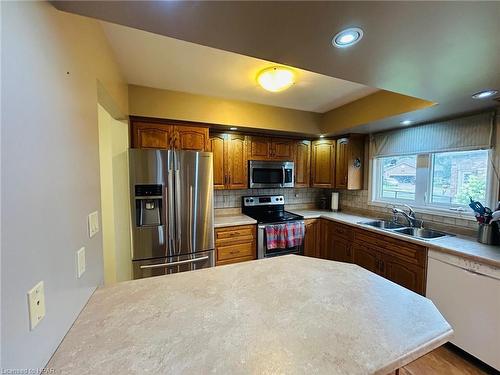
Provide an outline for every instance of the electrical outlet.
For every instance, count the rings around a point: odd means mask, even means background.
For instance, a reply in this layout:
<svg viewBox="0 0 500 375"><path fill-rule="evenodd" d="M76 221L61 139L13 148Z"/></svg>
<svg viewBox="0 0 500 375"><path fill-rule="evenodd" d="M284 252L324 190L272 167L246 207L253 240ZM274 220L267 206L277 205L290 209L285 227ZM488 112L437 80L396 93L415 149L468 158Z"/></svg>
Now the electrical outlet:
<svg viewBox="0 0 500 375"><path fill-rule="evenodd" d="M86 269L85 249L85 247L81 247L77 252L77 278L81 278Z"/></svg>
<svg viewBox="0 0 500 375"><path fill-rule="evenodd" d="M96 211L88 215L88 231L90 239L92 237L99 232L99 219L98 212Z"/></svg>
<svg viewBox="0 0 500 375"><path fill-rule="evenodd" d="M41 281L31 289L28 293L28 301L30 324L30 330L33 330L45 316L45 306L44 289L44 285L43 281Z"/></svg>

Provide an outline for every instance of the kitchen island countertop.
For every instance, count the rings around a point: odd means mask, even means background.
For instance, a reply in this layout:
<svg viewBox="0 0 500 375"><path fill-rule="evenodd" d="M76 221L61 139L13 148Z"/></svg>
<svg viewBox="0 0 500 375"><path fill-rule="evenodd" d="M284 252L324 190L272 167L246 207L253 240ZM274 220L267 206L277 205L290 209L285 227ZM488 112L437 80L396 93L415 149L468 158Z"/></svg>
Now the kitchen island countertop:
<svg viewBox="0 0 500 375"><path fill-rule="evenodd" d="M297 374L387 374L447 342L453 331L431 301L356 265L292 255L288 255L219 267L125 282L97 289L46 367L67 374L126 373L198 374L203 373L242 374L276 373Z"/></svg>

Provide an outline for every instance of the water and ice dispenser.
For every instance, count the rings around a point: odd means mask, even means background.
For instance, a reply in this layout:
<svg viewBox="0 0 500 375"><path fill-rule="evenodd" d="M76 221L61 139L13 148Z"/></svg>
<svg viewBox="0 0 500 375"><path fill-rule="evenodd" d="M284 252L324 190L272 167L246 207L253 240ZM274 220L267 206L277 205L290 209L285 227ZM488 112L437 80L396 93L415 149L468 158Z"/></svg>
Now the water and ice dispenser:
<svg viewBox="0 0 500 375"><path fill-rule="evenodd" d="M163 204L162 185L135 185L136 227L144 227L159 226L163 225L162 220L162 210Z"/></svg>

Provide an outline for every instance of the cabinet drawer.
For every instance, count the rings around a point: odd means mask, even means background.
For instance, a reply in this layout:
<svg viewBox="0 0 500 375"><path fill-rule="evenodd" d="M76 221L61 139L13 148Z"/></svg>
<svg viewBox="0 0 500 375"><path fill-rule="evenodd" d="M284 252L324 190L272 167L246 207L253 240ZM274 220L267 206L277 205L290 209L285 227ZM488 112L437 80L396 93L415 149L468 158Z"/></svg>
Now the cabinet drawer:
<svg viewBox="0 0 500 375"><path fill-rule="evenodd" d="M253 257L255 250L255 241L251 241L247 242L222 246L217 247L217 260L220 261L244 257Z"/></svg>
<svg viewBox="0 0 500 375"><path fill-rule="evenodd" d="M354 242L362 245L365 244L370 244L370 247L376 247L380 252L397 257L404 261L422 266L426 266L427 250L425 247L387 237L382 235L375 235L366 231L360 231L356 230L354 233Z"/></svg>
<svg viewBox="0 0 500 375"><path fill-rule="evenodd" d="M217 229L216 232L216 240L231 239L235 239L239 237L254 236L255 230L255 226L238 226L236 227L232 227Z"/></svg>
<svg viewBox="0 0 500 375"><path fill-rule="evenodd" d="M341 237L347 240L352 240L354 236L353 230L351 227L341 224L335 222L331 222L330 228L334 235L335 236Z"/></svg>

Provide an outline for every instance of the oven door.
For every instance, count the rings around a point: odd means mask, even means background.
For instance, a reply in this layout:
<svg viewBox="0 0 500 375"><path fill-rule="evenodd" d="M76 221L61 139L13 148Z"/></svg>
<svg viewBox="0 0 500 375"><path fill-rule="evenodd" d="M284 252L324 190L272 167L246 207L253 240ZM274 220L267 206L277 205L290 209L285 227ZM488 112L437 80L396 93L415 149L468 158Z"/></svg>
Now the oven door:
<svg viewBox="0 0 500 375"><path fill-rule="evenodd" d="M249 188L271 188L294 187L294 163L292 162L257 161L249 161Z"/></svg>
<svg viewBox="0 0 500 375"><path fill-rule="evenodd" d="M297 254L302 255L304 246L304 239L301 245L299 246L288 248L279 248L271 250L267 248L267 242L266 233L265 229L266 225L280 224L282 223L271 223L267 224L259 224L257 234L257 258L260 259L268 257L291 254Z"/></svg>

